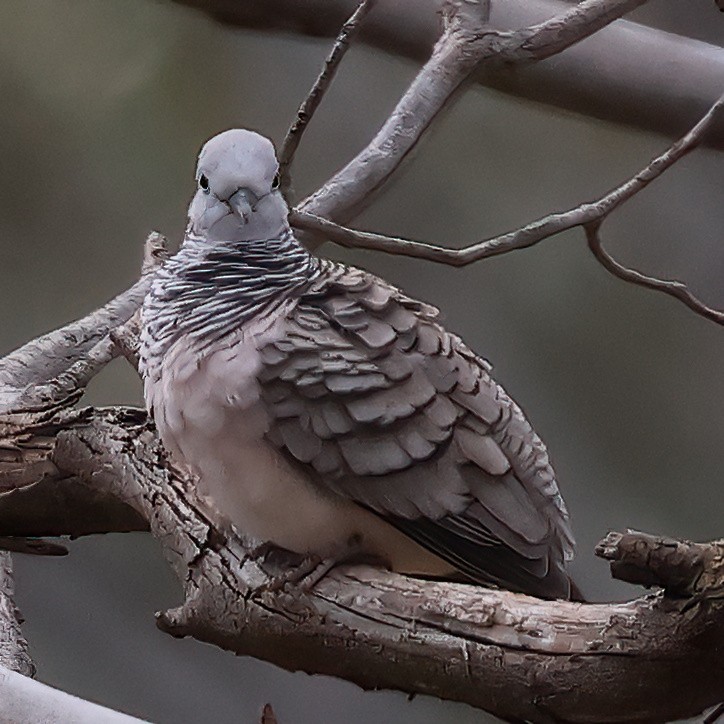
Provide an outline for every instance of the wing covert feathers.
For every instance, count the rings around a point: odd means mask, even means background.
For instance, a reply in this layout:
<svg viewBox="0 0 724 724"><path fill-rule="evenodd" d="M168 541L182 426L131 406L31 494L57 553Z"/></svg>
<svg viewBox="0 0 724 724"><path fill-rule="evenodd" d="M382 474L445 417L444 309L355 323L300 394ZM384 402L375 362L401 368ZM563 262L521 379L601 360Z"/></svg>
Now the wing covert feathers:
<svg viewBox="0 0 724 724"><path fill-rule="evenodd" d="M308 471L318 485L366 506L473 579L547 597L568 597L568 581L563 562L571 557L574 545L566 511L544 446L516 404L490 376L490 365L439 324L437 308L412 299L370 273L325 261L324 273L302 292L286 321L286 337L269 343L260 350L263 367L258 375L270 417L269 440Z"/></svg>

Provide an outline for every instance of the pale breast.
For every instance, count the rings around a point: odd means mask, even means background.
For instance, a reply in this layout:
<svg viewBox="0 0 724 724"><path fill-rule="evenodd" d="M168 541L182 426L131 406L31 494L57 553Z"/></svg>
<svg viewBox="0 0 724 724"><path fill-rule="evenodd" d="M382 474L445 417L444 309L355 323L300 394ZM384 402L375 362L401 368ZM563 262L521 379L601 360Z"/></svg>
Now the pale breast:
<svg viewBox="0 0 724 724"><path fill-rule="evenodd" d="M261 400L257 376L261 366L258 348L285 333L283 322L278 318L275 322L263 321L246 325L243 331L201 356L181 339L164 356L155 374L147 376L145 393L163 443L177 464L197 479L200 492L220 514L246 536L261 541L269 541L299 553L313 553L322 557L343 557L350 540L361 541L364 550L387 561L393 569L411 573L444 574L450 567L374 515L349 500L332 495L291 464L263 438L268 428L268 418Z"/></svg>

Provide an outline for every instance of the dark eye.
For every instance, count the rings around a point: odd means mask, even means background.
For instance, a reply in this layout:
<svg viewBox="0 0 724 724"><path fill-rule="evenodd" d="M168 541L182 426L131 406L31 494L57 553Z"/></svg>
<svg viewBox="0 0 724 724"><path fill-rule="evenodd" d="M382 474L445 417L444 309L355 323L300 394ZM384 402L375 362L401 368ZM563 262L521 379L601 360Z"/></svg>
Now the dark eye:
<svg viewBox="0 0 724 724"><path fill-rule="evenodd" d="M209 193L210 189L209 183L208 179L205 174L201 174L198 181L200 187L205 193Z"/></svg>
<svg viewBox="0 0 724 724"><path fill-rule="evenodd" d="M274 177L271 185L271 189L274 190L278 189L280 186L280 176L278 172Z"/></svg>

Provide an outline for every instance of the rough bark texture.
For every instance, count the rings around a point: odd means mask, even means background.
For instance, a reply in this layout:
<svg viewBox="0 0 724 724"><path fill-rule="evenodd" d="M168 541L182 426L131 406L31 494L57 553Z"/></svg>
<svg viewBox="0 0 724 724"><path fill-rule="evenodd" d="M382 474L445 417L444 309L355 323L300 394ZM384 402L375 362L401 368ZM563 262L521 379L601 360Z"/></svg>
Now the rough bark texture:
<svg viewBox="0 0 724 724"><path fill-rule="evenodd" d="M502 67L484 63L474 71L476 82L507 93L597 117L676 136L692 125L721 94L724 74L724 48L621 20L546 63ZM182 4L194 7L231 26L319 37L334 37L341 25L354 9L356 0L175 0ZM379 0L360 32L363 41L384 51L421 61L427 58L439 34L439 12L444 0ZM492 3L491 23L495 28L516 30L559 14L571 5L557 0L506 0ZM724 121L720 120L709 136L708 144L724 148ZM712 2L712 23L723 22Z"/></svg>
<svg viewBox="0 0 724 724"><path fill-rule="evenodd" d="M226 537L213 527L189 484L168 468L163 451L143 412L130 408L85 410L59 429L49 457L61 476L53 478L58 487L91 489L132 507L148 524L185 587L185 605L158 615L159 626L173 635L193 637L239 653L265 659L289 669L340 676L367 688L392 688L467 702L505 718L535 721L652 722L693 715L724 698L724 664L718 654L724 644L724 570L721 543L693 544L637 534L612 535L601 544L600 554L616 562L615 573L626 579L668 585L666 592L619 604L586 604L542 601L521 595L452 583L425 582L365 567L335 569L310 592L273 590L272 581L285 564L283 557L271 564L236 537ZM39 532L31 516L21 532L28 536ZM0 504L0 533L4 510Z"/></svg>
<svg viewBox="0 0 724 724"><path fill-rule="evenodd" d="M134 316L155 266L162 261L162 245L152 236L147 247L149 261L140 283L99 311L23 347L0 361L0 535L70 534L150 528L184 587L185 604L158 616L159 626L175 636L190 636L286 667L343 677L369 688L387 687L467 702L511 721L658 722L693 715L724 699L724 664L719 653L724 645L724 543L696 544L637 534L613 534L600 545L599 554L613 562L614 576L663 587L663 591L628 603L592 604L541 601L526 596L460 584L427 582L365 567L335 569L310 591L274 587L274 581L292 563L279 555L267 556L235 535L218 531L195 496L193 481L182 479L170 466L144 411L132 408L74 409L86 382L119 351L135 361ZM312 210L341 218L350 214L391 174L474 64L466 54L485 55L493 39L500 58L538 59L567 46L636 5L640 0L587 0L574 8L565 4L566 19L507 35L493 34L485 26L485 4L449 2L447 29L429 62L372 144L309 201ZM303 16L315 2L274 3L276 22L317 24L334 12ZM256 25L270 21L270 3L209 2L228 17L256 8ZM0 673L0 688L13 679ZM10 636L18 635L11 616ZM413 33L417 15L408 18ZM416 96L433 99L426 106Z"/></svg>
<svg viewBox="0 0 724 724"><path fill-rule="evenodd" d="M35 667L29 655L27 642L23 636L20 627L22 620L20 613L14 602L14 584L13 580L11 558L9 553L0 551L0 667L28 676L33 676L35 672Z"/></svg>

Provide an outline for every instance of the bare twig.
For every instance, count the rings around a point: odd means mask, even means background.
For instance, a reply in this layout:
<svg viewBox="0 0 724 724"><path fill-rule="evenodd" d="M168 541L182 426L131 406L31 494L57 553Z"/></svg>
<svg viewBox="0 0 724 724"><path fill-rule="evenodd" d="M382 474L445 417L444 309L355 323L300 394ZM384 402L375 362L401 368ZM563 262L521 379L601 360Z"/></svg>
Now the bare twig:
<svg viewBox="0 0 724 724"><path fill-rule="evenodd" d="M684 283L676 280L665 280L649 276L623 265L612 257L603 247L600 237L600 222L584 226L589 248L595 257L605 269L615 276L627 282L646 288L659 291L669 295L679 300L696 313L720 325L724 325L724 312L711 308L699 300L688 288Z"/></svg>
<svg viewBox="0 0 724 724"><path fill-rule="evenodd" d="M650 184L683 157L701 144L712 125L724 107L724 97L722 95L692 129L632 177L600 198L580 205L563 212L554 213L536 220L514 231L478 242L459 249L451 249L424 242L349 229L307 212L295 210L290 213L290 222L298 228L315 233L345 247L369 249L461 267L480 260L532 246L559 233L578 226L585 226L590 248L605 268L618 277L639 285L662 291L679 299L693 310L718 323L724 323L724 313L709 308L694 297L683 283L676 281L665 281L643 275L620 265L602 249L597 233L598 228L607 216Z"/></svg>
<svg viewBox="0 0 724 724"><path fill-rule="evenodd" d="M374 4L375 0L360 0L356 9L342 27L331 51L327 57L321 71L307 96L298 109L296 118L286 135L279 154L279 171L281 179L281 190L287 197L291 187L291 166L297 149L307 126L317 109L332 81L353 37L356 33L363 19Z"/></svg>

